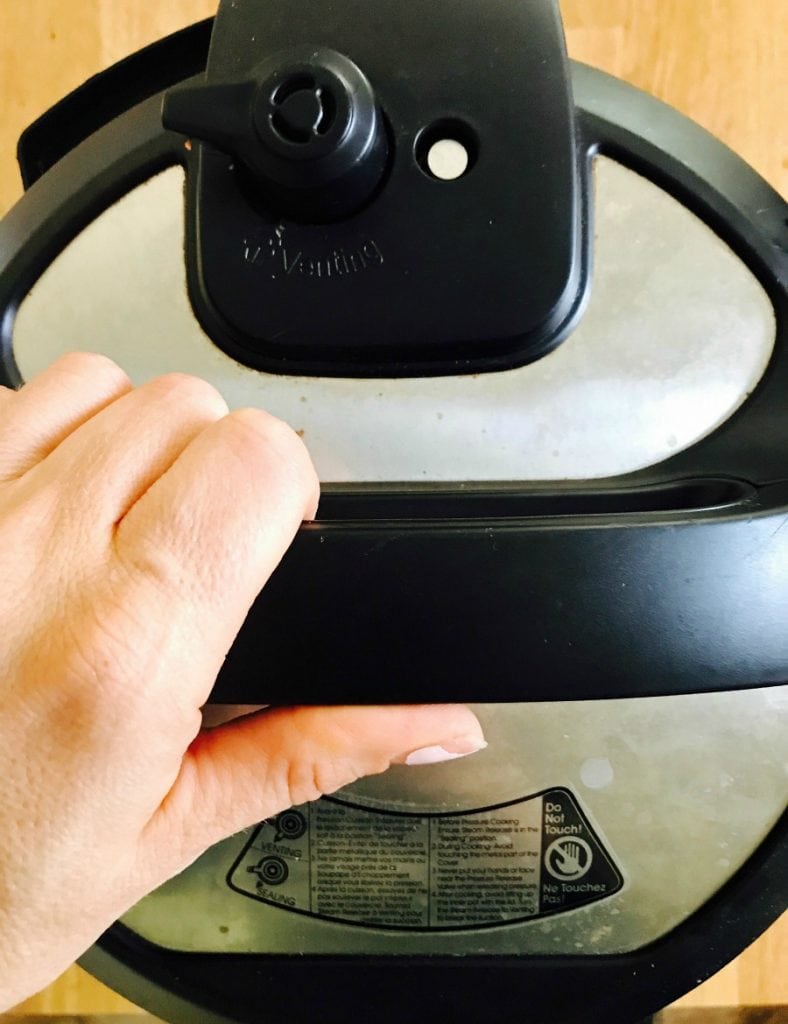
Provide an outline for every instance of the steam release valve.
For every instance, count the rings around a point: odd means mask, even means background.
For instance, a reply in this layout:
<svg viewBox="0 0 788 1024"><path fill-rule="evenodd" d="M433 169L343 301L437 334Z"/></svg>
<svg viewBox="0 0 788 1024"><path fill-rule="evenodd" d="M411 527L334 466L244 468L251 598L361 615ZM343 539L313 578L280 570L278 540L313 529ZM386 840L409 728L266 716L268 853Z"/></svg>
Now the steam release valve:
<svg viewBox="0 0 788 1024"><path fill-rule="evenodd" d="M274 211L300 220L327 221L344 218L365 204L380 183L386 169L388 146L385 129L370 82L356 64L332 48L301 47L274 55L257 66L249 79L235 83L201 83L172 90L164 100L163 119L165 126L207 142L236 157L257 188L260 201Z"/></svg>

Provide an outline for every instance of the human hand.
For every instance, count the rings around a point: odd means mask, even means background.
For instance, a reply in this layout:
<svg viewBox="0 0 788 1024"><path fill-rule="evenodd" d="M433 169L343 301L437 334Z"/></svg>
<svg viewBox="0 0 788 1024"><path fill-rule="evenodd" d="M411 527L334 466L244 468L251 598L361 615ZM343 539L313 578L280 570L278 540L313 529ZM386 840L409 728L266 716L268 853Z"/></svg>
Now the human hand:
<svg viewBox="0 0 788 1024"><path fill-rule="evenodd" d="M148 892L182 870L210 845L257 821L407 759L414 764L471 752L484 745L480 725L467 707L272 709L204 731L200 711L247 611L304 520L315 515L319 485L303 444L288 427L257 409L232 412L212 387L192 377L166 376L135 389L120 369L101 356L71 355L60 360L19 392L0 391L0 1012L46 984L88 947L108 925Z"/></svg>

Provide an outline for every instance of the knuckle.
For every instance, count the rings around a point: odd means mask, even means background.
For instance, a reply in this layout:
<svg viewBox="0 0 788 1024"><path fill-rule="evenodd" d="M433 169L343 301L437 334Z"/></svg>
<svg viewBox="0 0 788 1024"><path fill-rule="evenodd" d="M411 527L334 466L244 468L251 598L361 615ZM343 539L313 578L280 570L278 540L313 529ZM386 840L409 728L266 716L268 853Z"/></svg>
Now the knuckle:
<svg viewBox="0 0 788 1024"><path fill-rule="evenodd" d="M179 408L192 407L221 419L228 411L226 402L215 387L203 379L189 374L176 372L163 375L152 380L146 386L147 390L158 400L165 400L170 403L176 403Z"/></svg>
<svg viewBox="0 0 788 1024"><path fill-rule="evenodd" d="M285 422L261 409L250 407L246 407L234 411L229 415L229 420L233 427L243 434L258 438L268 446L281 446L286 448L300 442L299 438Z"/></svg>
<svg viewBox="0 0 788 1024"><path fill-rule="evenodd" d="M296 485L307 495L315 493L319 485L316 472L307 449L300 436L285 422L259 409L245 408L232 412L227 418L227 429L234 435L246 452L251 444L261 456L261 463L267 474L278 469L286 474L291 485Z"/></svg>
<svg viewBox="0 0 788 1024"><path fill-rule="evenodd" d="M74 351L66 354L58 359L55 365L57 369L81 379L88 379L92 381L100 381L109 386L131 386L131 382L125 371L107 356L100 353L83 351Z"/></svg>
<svg viewBox="0 0 788 1024"><path fill-rule="evenodd" d="M289 806L310 802L318 799L322 796L334 792L358 778L360 773L344 760L333 758L323 758L316 760L307 758L292 760L288 767L284 802Z"/></svg>

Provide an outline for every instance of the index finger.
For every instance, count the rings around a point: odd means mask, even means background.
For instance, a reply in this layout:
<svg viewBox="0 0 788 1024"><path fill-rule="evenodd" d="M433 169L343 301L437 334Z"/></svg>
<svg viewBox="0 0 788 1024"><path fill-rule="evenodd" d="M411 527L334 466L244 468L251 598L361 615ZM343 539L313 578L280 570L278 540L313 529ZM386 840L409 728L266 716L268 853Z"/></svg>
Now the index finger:
<svg viewBox="0 0 788 1024"><path fill-rule="evenodd" d="M289 427L260 410L246 409L232 413L203 430L119 522L115 538L115 551L127 570L172 599L171 614L189 615L189 630L197 636L205 657L196 659L198 663L206 662L206 673L200 685L206 698L223 659L253 602L289 546L301 522L315 515L319 493L319 482L303 442Z"/></svg>

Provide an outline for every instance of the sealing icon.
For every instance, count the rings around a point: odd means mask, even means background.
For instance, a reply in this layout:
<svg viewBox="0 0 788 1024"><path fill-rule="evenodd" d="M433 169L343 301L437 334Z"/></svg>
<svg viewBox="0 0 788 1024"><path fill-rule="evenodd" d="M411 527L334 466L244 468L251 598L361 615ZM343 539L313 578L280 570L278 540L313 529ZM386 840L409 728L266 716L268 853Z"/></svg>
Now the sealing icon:
<svg viewBox="0 0 788 1024"><path fill-rule="evenodd" d="M256 874L260 882L270 886L275 886L280 885L286 881L289 875L289 870L287 864L282 858L275 856L269 856L262 859L255 865L248 868L249 872Z"/></svg>

